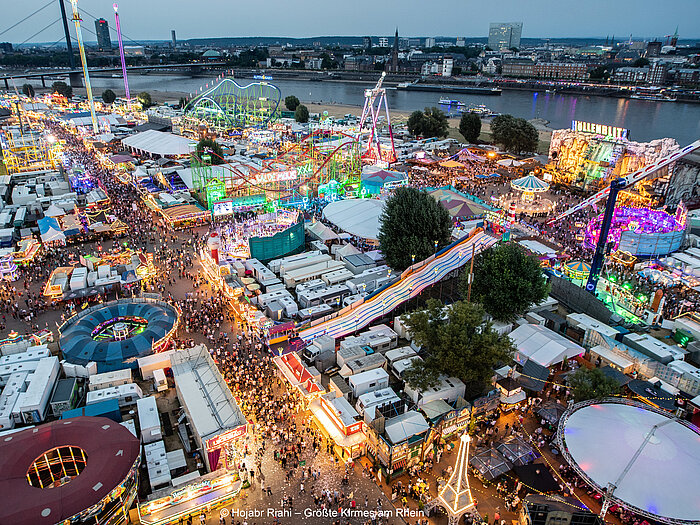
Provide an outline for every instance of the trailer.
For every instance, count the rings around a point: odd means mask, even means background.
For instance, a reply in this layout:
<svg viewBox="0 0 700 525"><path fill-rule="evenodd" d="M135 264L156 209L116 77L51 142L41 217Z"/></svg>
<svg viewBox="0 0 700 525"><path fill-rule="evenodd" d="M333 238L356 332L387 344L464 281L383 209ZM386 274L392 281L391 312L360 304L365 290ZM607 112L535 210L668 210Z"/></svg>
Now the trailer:
<svg viewBox="0 0 700 525"><path fill-rule="evenodd" d="M348 378L348 382L354 396L357 398L363 394L377 390L383 389L389 387L389 374L382 368L377 368L359 373Z"/></svg>
<svg viewBox="0 0 700 525"><path fill-rule="evenodd" d="M341 376L346 377L367 371L379 368L384 368L386 365L386 360L382 354L374 353L375 354L368 355L350 360L344 364L339 373Z"/></svg>
<svg viewBox="0 0 700 525"><path fill-rule="evenodd" d="M326 304L335 307L339 306L344 298L350 295L350 291L346 285L342 284L336 284L325 288L304 292L298 294L299 305L303 308L308 308L313 306L317 306L321 304Z"/></svg>
<svg viewBox="0 0 700 525"><path fill-rule="evenodd" d="M390 388L383 388L381 389L366 393L359 396L355 406L356 410L362 415L366 423L369 424L375 419L375 414L376 408L392 403L400 401L399 396Z"/></svg>

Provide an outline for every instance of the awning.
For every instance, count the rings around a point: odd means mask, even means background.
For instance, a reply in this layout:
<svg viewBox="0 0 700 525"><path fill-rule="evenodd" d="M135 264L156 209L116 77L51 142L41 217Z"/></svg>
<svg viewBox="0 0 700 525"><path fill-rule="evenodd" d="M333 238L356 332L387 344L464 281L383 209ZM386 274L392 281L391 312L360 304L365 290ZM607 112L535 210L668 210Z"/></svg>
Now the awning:
<svg viewBox="0 0 700 525"><path fill-rule="evenodd" d="M528 397L524 391L520 390L520 391L508 396L501 394L501 404L511 405L519 403L525 400Z"/></svg>
<svg viewBox="0 0 700 525"><path fill-rule="evenodd" d="M313 415L337 445L349 450L353 447L361 444L366 441L366 436L363 431L359 431L347 436L341 432L322 408L320 400L316 399L311 403L309 407Z"/></svg>

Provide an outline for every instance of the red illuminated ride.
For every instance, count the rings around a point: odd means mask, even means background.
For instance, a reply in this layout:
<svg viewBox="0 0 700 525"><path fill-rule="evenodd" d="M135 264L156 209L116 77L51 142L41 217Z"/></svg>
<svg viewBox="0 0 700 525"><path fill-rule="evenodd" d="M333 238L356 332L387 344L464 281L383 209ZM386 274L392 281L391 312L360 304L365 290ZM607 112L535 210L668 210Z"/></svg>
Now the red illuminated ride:
<svg viewBox="0 0 700 525"><path fill-rule="evenodd" d="M386 166L396 162L397 158L394 145L393 134L386 96L386 89L381 86L387 73L383 72L379 80L374 88L365 90L365 101L359 127L360 137L368 130L369 134L367 141L363 146L362 159L375 164L382 164ZM381 113L383 107L389 132L390 145L382 146L377 129L377 123Z"/></svg>

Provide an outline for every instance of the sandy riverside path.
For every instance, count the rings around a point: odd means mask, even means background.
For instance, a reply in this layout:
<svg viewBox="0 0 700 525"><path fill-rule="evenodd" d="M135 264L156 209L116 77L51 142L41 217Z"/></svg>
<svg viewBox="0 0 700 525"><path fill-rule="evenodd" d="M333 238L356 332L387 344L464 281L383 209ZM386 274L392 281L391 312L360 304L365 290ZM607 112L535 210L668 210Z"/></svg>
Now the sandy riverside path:
<svg viewBox="0 0 700 525"><path fill-rule="evenodd" d="M317 113L321 114L326 110L331 117L342 117L348 113L360 117L363 107L353 105L302 101L307 107L311 113ZM530 120L539 133L540 151L546 152L550 142L553 129L548 126L548 121L541 119L534 119ZM150 90L153 101L157 103L179 101L180 97L188 97L188 93L173 91ZM398 124L405 124L412 111L390 109L389 113L393 123ZM463 142L463 137L458 133L459 118L448 118L450 131L448 136ZM489 120L482 120L482 132L480 137L482 141L489 142L491 137ZM78 95L86 95L85 88L78 88L73 91ZM112 89L117 96L124 96L124 89ZM101 93L94 90L92 95L96 98L101 97ZM281 108L285 109L282 101ZM415 108L419 111L423 108Z"/></svg>

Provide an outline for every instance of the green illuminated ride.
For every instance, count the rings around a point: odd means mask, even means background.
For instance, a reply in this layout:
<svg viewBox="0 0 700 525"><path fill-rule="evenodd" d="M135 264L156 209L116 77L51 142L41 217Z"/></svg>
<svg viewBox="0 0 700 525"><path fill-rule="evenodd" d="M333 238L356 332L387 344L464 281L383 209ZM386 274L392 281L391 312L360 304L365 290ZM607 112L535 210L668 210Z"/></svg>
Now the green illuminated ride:
<svg viewBox="0 0 700 525"><path fill-rule="evenodd" d="M186 129L195 130L202 126L221 132L229 132L246 128L265 128L277 115L281 97L280 89L267 82L261 81L242 86L232 79L225 78L217 84L199 95L187 103L184 110L183 124Z"/></svg>

